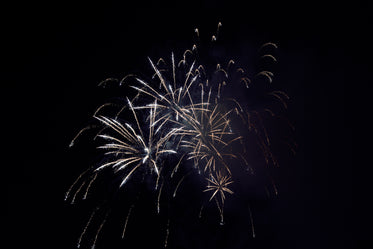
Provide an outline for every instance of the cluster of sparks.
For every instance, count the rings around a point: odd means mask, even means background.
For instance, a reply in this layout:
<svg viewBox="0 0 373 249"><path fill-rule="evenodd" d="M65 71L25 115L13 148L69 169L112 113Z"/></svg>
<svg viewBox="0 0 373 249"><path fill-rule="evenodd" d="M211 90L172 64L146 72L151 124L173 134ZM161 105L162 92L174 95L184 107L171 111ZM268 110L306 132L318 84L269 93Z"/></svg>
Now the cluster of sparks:
<svg viewBox="0 0 373 249"><path fill-rule="evenodd" d="M100 122L100 128L95 137L103 141L98 148L104 151L104 162L82 173L66 193L66 199L74 202L79 192L84 192L83 199L87 197L90 188L99 173L110 169L121 179L118 188L124 188L130 182L133 175L140 174L155 178L155 188L158 192L156 205L159 213L160 205L160 198L164 184L174 177L179 168L184 167L186 174L181 177L174 188L173 198L184 179L193 171L205 181L205 187L202 191L208 193L208 200L216 203L222 223L224 204L228 195L235 194L232 188L233 180L232 165L247 165L246 147L241 152L234 149L245 147L246 133L254 133L267 163L278 164L270 149L270 141L266 129L262 124L259 112L248 108L237 99L223 96L228 84L239 84L244 89L249 90L252 82L242 68L236 66L234 61L230 59L225 68L218 64L210 74L206 68L199 64L196 56L197 46L193 45L192 49L184 52L181 60L177 61L173 52L168 60L161 58L156 62L149 58L149 62L154 74L150 79L144 79L132 74L119 81L137 92L133 98L125 97L125 103L113 118L99 113L109 104L100 105L93 117ZM267 94L286 106L287 95L280 91L274 91ZM247 129L243 132L233 127L231 121L237 117ZM265 77L271 84L273 75L271 71L261 71L254 77ZM94 210L79 240L78 247L81 239L95 214ZM128 213L124 226L123 235L127 226L128 218L133 208L133 204ZM276 59L271 53L263 55L276 63ZM268 107L263 111L271 116L276 115ZM275 43L266 43L262 46L277 48ZM89 128L83 128L72 141L71 146L82 132ZM214 43L222 23L219 23L217 33L211 38ZM98 229L93 246L106 219ZM127 111L126 119L122 119L120 114ZM198 37L200 32L195 28L195 32ZM175 163L170 167L168 160ZM169 234L168 227L165 248ZM220 75L213 79L211 75ZM233 78L239 82L231 82ZM229 75L234 73L236 77Z"/></svg>

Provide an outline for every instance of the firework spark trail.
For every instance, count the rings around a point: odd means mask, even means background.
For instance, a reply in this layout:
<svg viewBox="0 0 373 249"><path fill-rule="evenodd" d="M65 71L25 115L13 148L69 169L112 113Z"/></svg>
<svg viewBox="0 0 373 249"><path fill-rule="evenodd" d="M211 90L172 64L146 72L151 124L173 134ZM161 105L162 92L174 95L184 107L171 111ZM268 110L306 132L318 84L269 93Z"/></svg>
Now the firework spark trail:
<svg viewBox="0 0 373 249"><path fill-rule="evenodd" d="M160 200L163 187L163 183L165 182L162 182L161 187L160 187L157 199L157 212L159 215L160 211Z"/></svg>
<svg viewBox="0 0 373 249"><path fill-rule="evenodd" d="M94 176L89 183L84 194L83 199L86 199L87 195L92 184L95 180L97 178L97 174L94 174Z"/></svg>
<svg viewBox="0 0 373 249"><path fill-rule="evenodd" d="M179 187L185 178L193 172L188 172L190 173L185 174L179 181L175 188L174 193L173 191L173 196L175 199L177 191Z"/></svg>
<svg viewBox="0 0 373 249"><path fill-rule="evenodd" d="M167 224L166 233L164 245L164 248L166 248L168 244L169 232L169 227L170 221L168 218Z"/></svg>
<svg viewBox="0 0 373 249"><path fill-rule="evenodd" d="M216 203L216 205L219 211L220 217L220 225L224 225L224 215L223 211L224 203L222 203L220 204L217 198L214 198L214 199Z"/></svg>
<svg viewBox="0 0 373 249"><path fill-rule="evenodd" d="M83 182L80 186L76 191L74 195L73 196L72 201L71 199L71 204L74 204L75 202L75 200L77 196L82 189L83 187L86 183L86 181L83 181Z"/></svg>
<svg viewBox="0 0 373 249"><path fill-rule="evenodd" d="M85 127L78 132L77 134L72 140L69 145L69 147L75 146L74 145L76 140L81 134L87 130L91 129L92 128L94 127L92 126L89 126Z"/></svg>
<svg viewBox="0 0 373 249"><path fill-rule="evenodd" d="M185 155L184 153L180 158L179 162L177 164L174 168L171 173L170 178L173 178L174 175L177 171Z"/></svg>
<svg viewBox="0 0 373 249"><path fill-rule="evenodd" d="M152 73L152 78L142 78L134 74L129 74L120 80L110 78L98 84L105 87L109 82L115 82L122 86L126 86L136 91L135 97L125 96L125 103L113 118L103 114L107 106L118 106L111 103L106 103L98 107L92 116L102 124L101 128L94 138L99 138L105 142L96 148L104 150L104 159L102 163L83 172L70 187L65 196L65 200L69 199L71 191L75 189L71 203L86 185L83 197L85 199L98 174L104 174L110 168L120 180L119 189L137 172L142 172L143 180L146 175L155 179L154 192L158 191L155 203L158 214L160 211L161 198L168 194L170 199L175 198L178 190L186 177L197 170L198 176L205 180L206 185L203 192L209 192L209 202L214 200L220 215L220 224L224 224L224 204L227 194L234 195L232 189L234 176L232 170L234 164L243 165L245 169L250 168L252 176L254 172L249 163L248 144L252 142L248 132L256 137L256 142L262 153L266 165L279 166L271 148L273 143L265 126L263 116L278 117L267 105L261 113L239 97L229 95L228 88L234 86L241 87L242 91L250 92L256 79L266 79L264 83L273 83L274 73L265 69L249 77L245 70L233 59L214 65L199 65L197 47L194 43L192 49L186 49L178 63L172 51L170 58L164 57L157 60L148 59ZM276 43L269 42L260 47L261 58L268 62L277 62L276 58L270 51L277 48ZM278 102L286 109L289 96L281 91L273 91L263 94L274 102ZM174 191L167 191L171 185L179 168L183 168L183 173L178 180ZM122 234L123 239L134 204L130 205L125 221ZM97 239L107 219L108 211L97 231L92 247L96 246ZM82 133L98 126L88 126L79 131L70 144L70 148ZM120 115L126 111L130 113L134 122L123 122ZM215 34L210 37L214 43L219 37L222 25L219 21ZM78 241L78 247L96 211L94 210ZM164 247L167 247L170 221L168 217ZM253 237L255 236L252 213L249 205L249 211ZM243 128L238 128L231 123L237 119L242 122ZM173 153L177 160L170 160L172 165L165 164ZM270 180L276 195L278 191L271 175ZM194 31L199 41L200 35L197 27ZM285 142L292 152L296 147ZM204 204L199 210L199 217L201 217ZM236 143L241 149L237 149Z"/></svg>
<svg viewBox="0 0 373 249"><path fill-rule="evenodd" d="M266 54L261 57L262 58L269 58L273 60L275 62L277 62L277 60L273 55L269 54Z"/></svg>
<svg viewBox="0 0 373 249"><path fill-rule="evenodd" d="M85 227L78 240L77 247L78 248L80 248L81 241L83 237L86 232L88 227L92 220L98 209L97 207L92 213Z"/></svg>
<svg viewBox="0 0 373 249"><path fill-rule="evenodd" d="M95 249L97 240L100 233L107 219L107 217L109 213L109 211L108 211L105 216L105 217L99 227L97 231L93 242L92 245L91 249Z"/></svg>
<svg viewBox="0 0 373 249"><path fill-rule="evenodd" d="M252 214L251 209L249 204L248 210L249 208L250 221L252 233L252 237L255 238L256 235L255 234L254 226Z"/></svg>
<svg viewBox="0 0 373 249"><path fill-rule="evenodd" d="M278 47L275 43L269 42L268 42L264 44L260 47L260 51L261 50L266 47L272 46L277 49Z"/></svg>
<svg viewBox="0 0 373 249"><path fill-rule="evenodd" d="M130 216L133 208L134 208L134 204L132 204L131 207L130 207L127 215L126 218L124 225L123 231L122 232L122 236L120 237L124 238L124 237L126 230L129 219Z"/></svg>
<svg viewBox="0 0 373 249"><path fill-rule="evenodd" d="M201 206L198 217L201 218L202 217L202 213L204 206L205 205L201 205Z"/></svg>
<svg viewBox="0 0 373 249"><path fill-rule="evenodd" d="M70 192L71 192L73 188L78 182L82 177L84 175L89 171L91 170L89 167L88 169L81 173L78 177L73 183L68 190L65 195L65 201L69 198L70 194Z"/></svg>

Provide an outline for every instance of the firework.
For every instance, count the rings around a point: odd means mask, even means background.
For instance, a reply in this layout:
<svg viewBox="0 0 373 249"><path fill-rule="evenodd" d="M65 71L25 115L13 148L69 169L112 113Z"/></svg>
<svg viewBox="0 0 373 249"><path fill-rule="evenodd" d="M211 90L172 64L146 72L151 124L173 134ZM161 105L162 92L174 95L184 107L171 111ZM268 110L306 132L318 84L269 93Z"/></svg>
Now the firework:
<svg viewBox="0 0 373 249"><path fill-rule="evenodd" d="M104 85L109 81L135 90L135 96L125 96L126 104L120 107L113 117L99 114L105 107L112 106L110 102L102 105L95 111L93 116L100 124L83 128L71 142L71 147L80 135L90 128L99 128L94 138L99 138L101 142L97 149L103 150L103 161L84 172L80 175L67 192L66 199L73 203L80 192L84 191L83 199L85 199L98 175L111 170L120 181L117 187L121 189L131 182L131 177L137 174L154 179L154 188L157 192L155 205L158 213L160 212L163 189L168 186L171 198L177 198L178 190L186 178L192 176L200 177L206 183L202 192L208 194L207 198L208 202L215 203L220 213L220 224L224 223L224 204L228 195L235 195L233 190L236 168L248 168L249 144L255 143L261 150L266 164L279 165L271 149L270 135L264 124L265 117L276 117L275 112L267 106L260 108L252 108L245 99L249 95L255 79L265 78L270 85L273 81L274 74L267 69L256 74L250 79L243 68L238 66L234 60L230 59L224 68L220 63L213 67L199 64L197 53L198 45L193 45L192 49L187 49L183 54L181 59L177 61L172 51L169 58L159 58L155 64L152 59L147 58L153 73L152 77L144 78L131 74L120 80L110 78L99 84ZM288 96L283 91L270 91L265 96L278 100L286 109ZM230 96L229 87L241 89L248 94L243 96ZM108 216L108 211L97 230L92 247L94 247ZM134 204L128 210L123 227L122 238L124 236ZM78 245L95 215L96 209L91 215L79 239ZM275 56L266 52L261 58L277 62ZM168 245L170 219L168 218L164 247ZM175 173L182 167L184 174L174 183ZM219 22L216 33L212 38L213 43L218 37L222 24ZM271 47L278 48L275 43L266 43L261 48ZM274 189L277 194L276 184L271 180ZM201 216L204 205L202 205L199 214ZM252 223L253 238L255 237L254 228ZM249 207L251 223L253 218ZM195 33L199 36L199 31L195 28Z"/></svg>

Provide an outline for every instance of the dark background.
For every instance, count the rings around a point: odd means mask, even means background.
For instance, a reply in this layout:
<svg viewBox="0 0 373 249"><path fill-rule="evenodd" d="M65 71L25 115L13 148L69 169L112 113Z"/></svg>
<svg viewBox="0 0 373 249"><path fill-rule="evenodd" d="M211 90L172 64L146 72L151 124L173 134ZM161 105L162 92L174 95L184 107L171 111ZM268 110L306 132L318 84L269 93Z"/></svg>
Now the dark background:
<svg viewBox="0 0 373 249"><path fill-rule="evenodd" d="M365 204L370 195L362 172L365 164L352 158L352 149L359 149L363 144L352 142L352 126L360 114L354 106L357 98L351 94L353 89L363 91L368 82L364 76L371 70L369 66L370 43L368 39L370 15L367 6L355 1L350 3L313 1L292 3L261 1L248 1L154 2L134 1L121 3L57 1L15 2L1 9L1 83L2 133L5 137L1 175L5 184L3 222L7 248L73 248L90 213L78 206L71 206L63 201L65 192L80 172L93 162L79 156L79 150L69 150L68 145L78 130L85 126L98 105L104 103L105 97L96 86L100 81L109 77L119 77L145 67L146 57L168 56L174 48L189 48L194 27L198 27L201 33L212 34L219 20L223 23L228 54L238 54L241 61L250 62L244 53L268 41L276 42L279 46L279 62L275 82L290 95L289 116L296 126L295 138L299 145L298 155L284 166L279 198L263 211L266 219L258 218L258 239L250 240L250 230L245 226L230 224L227 229L211 227L213 233L202 232L193 239L203 241L200 247L190 242L189 233L176 229L171 246L177 248L364 248L371 241L370 228L365 211L369 211ZM98 248L134 248L138 244L149 247L153 240L147 229L117 244L101 242Z"/></svg>

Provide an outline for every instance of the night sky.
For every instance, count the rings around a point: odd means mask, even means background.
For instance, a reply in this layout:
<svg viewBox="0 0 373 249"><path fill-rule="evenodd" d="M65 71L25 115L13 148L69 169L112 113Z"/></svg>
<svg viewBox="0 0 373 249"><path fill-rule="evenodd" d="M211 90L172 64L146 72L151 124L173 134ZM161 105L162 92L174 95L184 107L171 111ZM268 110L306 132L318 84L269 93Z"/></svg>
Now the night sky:
<svg viewBox="0 0 373 249"><path fill-rule="evenodd" d="M83 146L69 149L68 145L77 132L92 120L91 116L96 108L113 96L96 86L100 81L110 77L122 77L127 73L149 70L147 56L154 58L169 56L172 51L190 48L194 28L198 27L202 35L212 35L219 21L223 23L222 32L226 53L249 67L254 64L255 52L263 43L270 41L278 44L278 61L274 83L291 97L287 115L296 127L294 137L299 146L297 156L287 158L281 165L279 188L280 195L272 200L254 204L254 215L257 237L252 240L248 213L235 206L229 207L226 226L217 225L213 215L207 215L203 223L188 216L190 197L180 203L185 209L175 210L178 219L170 233L170 248L180 249L219 248L307 249L324 248L364 248L365 243L372 241L364 211L368 210L364 204L366 186L362 176L362 164L353 159L351 150L356 147L352 141L351 125L359 114L351 103L355 101L351 90L368 84L363 72L369 72L369 41L367 37L369 15L367 7L354 1L353 5L318 1L287 3L263 1L190 1L186 2L136 1L117 3L101 2L50 1L26 2L13 3L2 8L1 23L1 45L3 65L1 69L2 132L5 136L2 171L5 193L2 199L6 210L2 214L7 248L75 248L77 240L95 204L88 201L72 205L64 202L64 194L78 175L96 160L97 156ZM137 210L132 223L128 227L128 238L121 240L117 238L116 224L103 228L103 237L98 239L97 248L162 248L164 232L164 221L149 212L148 203L144 201ZM117 218L124 220L127 213L116 210ZM83 244L88 247L90 238Z"/></svg>

